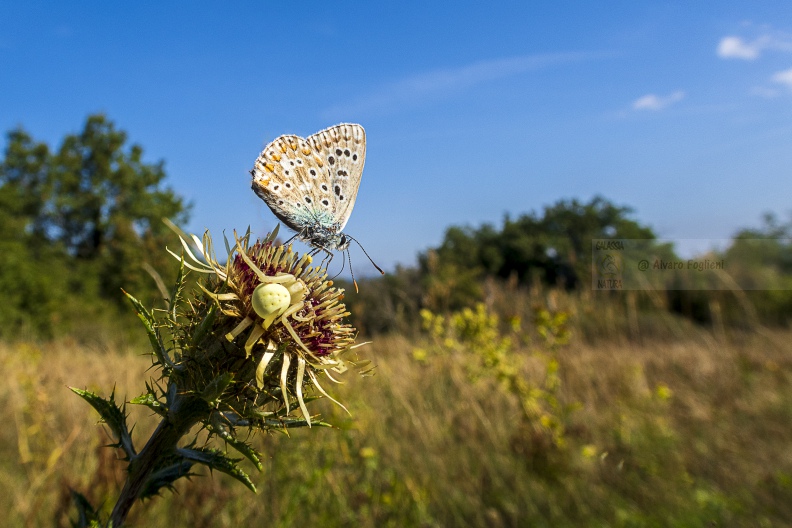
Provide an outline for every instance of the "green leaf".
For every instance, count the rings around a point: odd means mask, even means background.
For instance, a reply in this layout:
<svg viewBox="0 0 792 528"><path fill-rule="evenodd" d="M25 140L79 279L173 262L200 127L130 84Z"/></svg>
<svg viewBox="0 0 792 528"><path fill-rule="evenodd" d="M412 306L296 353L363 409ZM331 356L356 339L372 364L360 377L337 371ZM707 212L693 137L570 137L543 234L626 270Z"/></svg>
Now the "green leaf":
<svg viewBox="0 0 792 528"><path fill-rule="evenodd" d="M287 409L284 407L276 411L273 415L280 417L286 417L288 414ZM309 396L302 399L307 404L313 401L319 400L323 398L322 396Z"/></svg>
<svg viewBox="0 0 792 528"><path fill-rule="evenodd" d="M177 306L182 299L182 295L186 282L186 273L184 257L182 254L178 275L170 297L168 306L174 323L176 319L176 310Z"/></svg>
<svg viewBox="0 0 792 528"><path fill-rule="evenodd" d="M129 403L133 404L146 406L159 415L164 416L167 414L167 407L160 402L152 392L148 392L132 399Z"/></svg>
<svg viewBox="0 0 792 528"><path fill-rule="evenodd" d="M96 526L100 526L100 519L99 514L84 495L72 490L71 495L72 501L77 509L78 515L77 520L70 523L73 528L86 528Z"/></svg>
<svg viewBox="0 0 792 528"><path fill-rule="evenodd" d="M269 232L269 234L263 242L266 243L270 243L274 242L278 234L280 226L279 222L270 234Z"/></svg>
<svg viewBox="0 0 792 528"><path fill-rule="evenodd" d="M227 388L233 381L234 377L232 373L226 372L214 378L211 382L209 382L200 395L211 407L216 407L219 399Z"/></svg>
<svg viewBox="0 0 792 528"><path fill-rule="evenodd" d="M206 424L208 430L212 433L216 435L251 461L259 471L263 471L263 467L260 461L260 454L250 445L236 438L231 430L221 422L220 413L214 413L210 424Z"/></svg>
<svg viewBox="0 0 792 528"><path fill-rule="evenodd" d="M143 324L147 332L152 349L160 364L171 368L175 368L175 364L171 360L167 353L160 334L156 327L156 323L150 312L134 297L122 289L122 291L133 305L139 318Z"/></svg>
<svg viewBox="0 0 792 528"><path fill-rule="evenodd" d="M234 459L227 456L218 450L207 448L178 448L177 453L187 459L204 465L210 468L227 474L241 482L249 489L255 493L256 489L254 485L247 474L240 469L236 463L243 459Z"/></svg>
<svg viewBox="0 0 792 528"><path fill-rule="evenodd" d="M300 418L282 417L284 418L273 419L271 418L264 420L265 425L270 428L277 429L285 429L301 427L308 427L309 423L306 419ZM311 426L332 427L334 425L321 421L315 421L313 418L310 423Z"/></svg>
<svg viewBox="0 0 792 528"><path fill-rule="evenodd" d="M194 462L178 457L173 457L180 459L175 463L171 464L155 471L149 476L141 492L140 497L142 499L148 498L159 495L161 488L173 490L173 483L180 478L194 476L195 474L190 472Z"/></svg>
<svg viewBox="0 0 792 528"><path fill-rule="evenodd" d="M127 458L131 459L135 454L133 443L127 426L125 411L116 404L114 400L114 391L107 400L89 391L70 387L70 389L89 403L100 414L102 421L108 425L118 440L117 447L121 448L125 451Z"/></svg>
<svg viewBox="0 0 792 528"><path fill-rule="evenodd" d="M192 345L198 345L203 339L212 327L217 315L217 305L213 303L210 307L209 310L204 318L196 328L192 338Z"/></svg>

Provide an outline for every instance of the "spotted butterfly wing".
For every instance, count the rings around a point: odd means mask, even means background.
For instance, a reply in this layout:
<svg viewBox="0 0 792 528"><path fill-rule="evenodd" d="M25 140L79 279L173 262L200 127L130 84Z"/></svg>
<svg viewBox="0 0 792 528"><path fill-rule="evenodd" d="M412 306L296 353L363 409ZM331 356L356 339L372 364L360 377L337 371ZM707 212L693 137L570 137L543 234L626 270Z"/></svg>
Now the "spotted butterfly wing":
<svg viewBox="0 0 792 528"><path fill-rule="evenodd" d="M349 241L341 233L347 222L354 206L365 160L365 132L362 126L355 124L341 124L321 131L305 139L294 135L282 135L266 146L257 159L252 172L252 189L266 203L276 216L304 240L317 248L327 250L347 248Z"/></svg>

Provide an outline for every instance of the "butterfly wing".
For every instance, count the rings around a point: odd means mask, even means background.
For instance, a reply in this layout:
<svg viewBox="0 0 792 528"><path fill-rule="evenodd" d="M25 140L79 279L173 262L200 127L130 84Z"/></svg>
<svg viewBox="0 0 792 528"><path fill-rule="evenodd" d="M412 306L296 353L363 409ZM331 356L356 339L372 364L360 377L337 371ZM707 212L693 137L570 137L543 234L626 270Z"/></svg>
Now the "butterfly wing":
<svg viewBox="0 0 792 528"><path fill-rule="evenodd" d="M356 200L366 156L366 145L365 130L359 124L340 124L317 133L309 137L308 141L325 165L326 173L330 182L331 198L334 218L340 225L339 231L343 229L348 221Z"/></svg>
<svg viewBox="0 0 792 528"><path fill-rule="evenodd" d="M252 188L267 204L276 216L293 230L300 232L308 225L318 224L327 227L337 225L339 233L346 224L353 208L365 159L365 131L359 124L341 124L319 132L306 139L292 135L280 136L265 147L254 164Z"/></svg>

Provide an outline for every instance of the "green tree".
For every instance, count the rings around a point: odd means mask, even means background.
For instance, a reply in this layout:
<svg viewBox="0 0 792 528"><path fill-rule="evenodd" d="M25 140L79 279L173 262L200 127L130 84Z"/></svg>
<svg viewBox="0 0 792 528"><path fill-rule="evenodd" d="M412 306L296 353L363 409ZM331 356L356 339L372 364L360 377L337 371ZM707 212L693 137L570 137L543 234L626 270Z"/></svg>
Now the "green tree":
<svg viewBox="0 0 792 528"><path fill-rule="evenodd" d="M441 275L443 266L472 273L477 277L488 276L507 278L514 276L523 283L538 279L553 285L561 284L569 288L578 287L590 273L591 245L593 239L656 239L652 229L630 218L631 208L617 206L602 197L595 197L586 204L576 200L563 200L545 208L542 215L532 212L513 220L507 216L500 232L489 224L476 229L455 227L448 228L441 246L433 250L438 264L431 265L429 252L420 256L421 269L428 275Z"/></svg>
<svg viewBox="0 0 792 528"><path fill-rule="evenodd" d="M91 115L80 134L67 135L54 153L46 144L36 142L22 129L10 131L0 170L0 289L6 300L0 323L0 332L7 334L23 325L37 332L53 331L56 321L69 317L75 297L86 301L102 299L123 303L120 287L150 293L142 296L148 301L155 296L154 282L145 268L167 273L176 266L164 251L165 242L172 234L161 221L167 217L178 225L187 222L189 208L173 190L162 185L165 175L163 162L152 164L143 162L143 149L138 145L126 146L127 136L103 115Z"/></svg>
<svg viewBox="0 0 792 528"><path fill-rule="evenodd" d="M792 314L792 221L784 223L774 214L768 213L763 216L762 226L758 228L748 228L740 230L734 235L731 245L722 256L727 264L727 272L736 283L748 290L740 295L751 301L761 321L777 324L787 324ZM746 317L732 307L732 314L726 314L731 320L742 320Z"/></svg>
<svg viewBox="0 0 792 528"><path fill-rule="evenodd" d="M119 130L101 114L89 117L81 134L67 136L52 162L51 174L53 197L49 211L49 231L70 255L94 265L98 275L100 292L104 296L120 299L119 288L142 288L150 279L139 263L144 260L155 269L161 269L169 260L162 250L167 236L173 235L162 222L162 218L169 218L178 225L187 221L187 207L173 190L162 186L165 175L163 162L149 164L142 162L143 150L138 144L125 149L126 133Z"/></svg>

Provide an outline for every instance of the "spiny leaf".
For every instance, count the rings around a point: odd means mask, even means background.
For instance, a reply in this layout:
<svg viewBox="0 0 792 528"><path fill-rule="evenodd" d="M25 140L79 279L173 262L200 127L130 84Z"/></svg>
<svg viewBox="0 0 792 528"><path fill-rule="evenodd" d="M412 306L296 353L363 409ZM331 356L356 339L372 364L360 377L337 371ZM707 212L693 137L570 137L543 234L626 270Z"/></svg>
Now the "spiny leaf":
<svg viewBox="0 0 792 528"><path fill-rule="evenodd" d="M177 453L187 459L205 465L211 469L226 473L244 484L249 489L255 493L256 489L249 476L240 469L236 464L242 459L235 459L228 457L220 451L208 448L179 448Z"/></svg>
<svg viewBox="0 0 792 528"><path fill-rule="evenodd" d="M283 417L287 416L288 413L286 408L282 408L272 414L279 417ZM303 399L306 404L316 400L322 399L324 397L320 396L308 396Z"/></svg>
<svg viewBox="0 0 792 528"><path fill-rule="evenodd" d="M177 278L169 300L168 306L173 320L175 322L177 316L176 311L177 306L182 299L182 295L186 282L186 273L184 257L183 254L180 262L180 266Z"/></svg>
<svg viewBox="0 0 792 528"><path fill-rule="evenodd" d="M130 458L135 455L134 446L126 422L126 413L114 402L114 391L107 400L89 391L70 387L70 389L85 400L100 414L102 421L108 425L118 440L118 446L124 450L128 458Z"/></svg>
<svg viewBox="0 0 792 528"><path fill-rule="evenodd" d="M218 400L222 395L228 386L233 382L234 376L232 373L226 372L214 378L211 382L209 382L200 395L202 399L203 399L213 407L217 405Z"/></svg>
<svg viewBox="0 0 792 528"><path fill-rule="evenodd" d="M212 304L209 310L204 318L196 328L192 337L192 343L197 346L203 339L212 327L217 315L217 304Z"/></svg>
<svg viewBox="0 0 792 528"><path fill-rule="evenodd" d="M220 422L219 413L214 413L211 424L207 424L207 429L212 433L223 439L225 442L238 451L251 461L259 471L263 471L263 467L260 461L260 454L250 445L236 438L226 426Z"/></svg>
<svg viewBox="0 0 792 528"><path fill-rule="evenodd" d="M155 355L160 363L171 368L176 367L170 359L167 353L160 334L155 325L155 320L149 311L134 297L127 292L122 290L134 307L139 318L143 323L149 338L150 343Z"/></svg>
<svg viewBox="0 0 792 528"><path fill-rule="evenodd" d="M77 510L78 516L77 520L70 523L73 528L86 528L96 526L100 526L100 519L99 514L95 508L93 507L85 496L71 489L71 498Z"/></svg>
<svg viewBox="0 0 792 528"><path fill-rule="evenodd" d="M140 498L143 499L159 495L161 489L166 488L173 491L173 483L180 478L192 476L196 474L190 472L194 462L182 458L180 461L157 470L152 473L147 480L140 494Z"/></svg>
<svg viewBox="0 0 792 528"><path fill-rule="evenodd" d="M131 399L129 403L139 405L145 405L159 415L164 416L167 414L167 409L162 403L158 401L155 395L150 392L141 395L132 399Z"/></svg>
<svg viewBox="0 0 792 528"><path fill-rule="evenodd" d="M263 420L267 427L275 429L284 429L300 427L308 427L309 425L308 421L304 418L299 418L283 417L285 418L273 419L269 419ZM312 419L310 423L311 426L332 427L332 424L325 422Z"/></svg>

